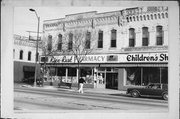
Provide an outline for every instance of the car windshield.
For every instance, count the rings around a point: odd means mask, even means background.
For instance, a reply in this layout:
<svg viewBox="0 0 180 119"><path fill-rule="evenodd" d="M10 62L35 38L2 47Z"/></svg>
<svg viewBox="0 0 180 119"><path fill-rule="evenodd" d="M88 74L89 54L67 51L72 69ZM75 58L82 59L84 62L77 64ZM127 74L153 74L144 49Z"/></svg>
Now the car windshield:
<svg viewBox="0 0 180 119"><path fill-rule="evenodd" d="M160 84L150 84L146 87L149 88L156 89L160 89L161 88Z"/></svg>

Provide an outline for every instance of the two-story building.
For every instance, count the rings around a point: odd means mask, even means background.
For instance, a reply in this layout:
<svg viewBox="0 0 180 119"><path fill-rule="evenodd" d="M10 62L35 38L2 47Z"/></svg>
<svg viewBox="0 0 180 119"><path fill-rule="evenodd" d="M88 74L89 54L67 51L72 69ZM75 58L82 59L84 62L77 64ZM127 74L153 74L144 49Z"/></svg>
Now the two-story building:
<svg viewBox="0 0 180 119"><path fill-rule="evenodd" d="M26 78L34 77L35 71L35 65L36 49L36 41L33 41L29 40L29 37L22 36L18 35L14 35L14 41L13 52L14 68L14 81L17 82L21 82ZM38 52L40 56L42 52L42 51L39 47ZM38 75L40 71L40 66L38 62L37 67L38 65ZM38 57L38 61L39 63L39 59Z"/></svg>
<svg viewBox="0 0 180 119"><path fill-rule="evenodd" d="M134 86L143 86L149 83L168 83L168 7L135 7L116 11L101 13L94 11L82 13L66 15L64 18L49 20L44 21L44 38L48 41L46 41L50 48L60 48L58 55L57 51L53 56L46 56L46 65L50 71L50 76L56 80L60 77L67 82L78 83L77 76L77 63L75 60L74 55L70 53L66 54L62 52L61 48L63 48L63 41L66 34L69 34L68 38L74 41L75 37L74 31L85 31L86 35L84 39L95 37L91 44L90 49L94 48L91 54L87 54L80 64L81 70L81 75L86 78L86 82L90 84L95 84L94 87L101 87L113 89L124 90L129 87ZM42 55L41 60L42 65L44 65L44 57ZM73 45L69 43L68 45Z"/></svg>

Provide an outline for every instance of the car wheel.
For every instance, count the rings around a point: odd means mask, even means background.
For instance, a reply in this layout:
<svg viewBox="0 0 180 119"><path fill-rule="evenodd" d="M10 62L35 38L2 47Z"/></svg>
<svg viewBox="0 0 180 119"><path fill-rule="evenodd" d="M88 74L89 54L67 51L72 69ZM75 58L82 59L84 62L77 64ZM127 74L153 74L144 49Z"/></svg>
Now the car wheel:
<svg viewBox="0 0 180 119"><path fill-rule="evenodd" d="M132 91L131 94L131 96L137 98L135 97L139 97L139 93L136 91Z"/></svg>
<svg viewBox="0 0 180 119"><path fill-rule="evenodd" d="M166 93L164 93L162 97L164 100L168 100L168 94Z"/></svg>

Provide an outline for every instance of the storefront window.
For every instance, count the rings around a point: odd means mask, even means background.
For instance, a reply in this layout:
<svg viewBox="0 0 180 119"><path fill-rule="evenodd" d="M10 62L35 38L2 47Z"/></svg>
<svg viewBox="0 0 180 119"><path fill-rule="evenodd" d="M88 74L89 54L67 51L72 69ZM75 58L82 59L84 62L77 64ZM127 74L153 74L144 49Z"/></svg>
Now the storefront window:
<svg viewBox="0 0 180 119"><path fill-rule="evenodd" d="M85 67L87 68L81 68L81 76L85 79L86 83L92 84L94 80L92 73L92 68L91 68Z"/></svg>
<svg viewBox="0 0 180 119"><path fill-rule="evenodd" d="M168 82L168 68L156 67L146 67L140 68L136 67L132 67L130 68L126 68L127 75L126 80L126 85L144 86L148 85L150 83L162 83L167 84Z"/></svg>
<svg viewBox="0 0 180 119"><path fill-rule="evenodd" d="M140 81L141 77L141 69L140 68L136 68L132 67L134 68L128 68L126 69L127 73L127 78L126 85L141 85L141 79Z"/></svg>
<svg viewBox="0 0 180 119"><path fill-rule="evenodd" d="M168 84L168 68L161 68L161 75L162 73L161 78L161 83Z"/></svg>
<svg viewBox="0 0 180 119"><path fill-rule="evenodd" d="M150 68L143 68L143 84L141 85L148 85L150 83L160 83L160 68L153 67L155 68L151 67L152 68L148 67Z"/></svg>
<svg viewBox="0 0 180 119"><path fill-rule="evenodd" d="M59 69L58 67L57 76L65 76L66 74L66 68L64 67L60 67Z"/></svg>

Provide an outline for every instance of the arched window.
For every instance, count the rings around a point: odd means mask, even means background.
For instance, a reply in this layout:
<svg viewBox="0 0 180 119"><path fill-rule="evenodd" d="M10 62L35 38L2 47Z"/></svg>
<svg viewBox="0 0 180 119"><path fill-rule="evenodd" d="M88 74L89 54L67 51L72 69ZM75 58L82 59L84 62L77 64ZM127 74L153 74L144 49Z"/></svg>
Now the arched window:
<svg viewBox="0 0 180 119"><path fill-rule="evenodd" d="M149 20L150 19L148 14L147 16L147 20Z"/></svg>
<svg viewBox="0 0 180 119"><path fill-rule="evenodd" d="M151 18L153 21L153 15L151 13Z"/></svg>
<svg viewBox="0 0 180 119"><path fill-rule="evenodd" d="M86 35L85 47L86 49L90 49L91 41L90 43L91 39L91 33L89 32L87 32Z"/></svg>
<svg viewBox="0 0 180 119"><path fill-rule="evenodd" d="M161 26L157 26L156 29L156 45L163 45L163 33L164 35L163 31L163 27Z"/></svg>
<svg viewBox="0 0 180 119"><path fill-rule="evenodd" d="M72 50L73 44L73 34L71 32L69 35L68 48L68 50Z"/></svg>
<svg viewBox="0 0 180 119"><path fill-rule="evenodd" d="M168 13L165 13L166 18L168 18Z"/></svg>
<svg viewBox="0 0 180 119"><path fill-rule="evenodd" d="M62 49L62 35L60 33L58 36L58 43L57 50L61 51Z"/></svg>
<svg viewBox="0 0 180 119"><path fill-rule="evenodd" d="M127 22L129 22L129 18L127 16L126 20L127 18Z"/></svg>
<svg viewBox="0 0 180 119"><path fill-rule="evenodd" d="M140 16L140 20L142 21L142 16Z"/></svg>
<svg viewBox="0 0 180 119"><path fill-rule="evenodd" d="M118 32L114 29L112 30L111 31L111 47L116 47L116 34L117 36L116 32Z"/></svg>
<svg viewBox="0 0 180 119"><path fill-rule="evenodd" d="M50 52L52 49L52 35L49 35L48 38L48 46L47 50Z"/></svg>
<svg viewBox="0 0 180 119"><path fill-rule="evenodd" d="M19 59L22 60L23 58L23 50L20 50L20 52Z"/></svg>
<svg viewBox="0 0 180 119"><path fill-rule="evenodd" d="M130 17L130 22L132 22L132 17Z"/></svg>
<svg viewBox="0 0 180 119"><path fill-rule="evenodd" d="M31 58L31 52L29 50L28 55L28 59L30 62Z"/></svg>
<svg viewBox="0 0 180 119"><path fill-rule="evenodd" d="M137 18L137 21L139 21L139 16L135 17Z"/></svg>
<svg viewBox="0 0 180 119"><path fill-rule="evenodd" d="M155 14L154 13L154 18L157 19L157 15Z"/></svg>
<svg viewBox="0 0 180 119"><path fill-rule="evenodd" d="M13 59L15 59L15 49L13 49Z"/></svg>
<svg viewBox="0 0 180 119"><path fill-rule="evenodd" d="M137 21L135 19L135 16L133 16L133 21Z"/></svg>
<svg viewBox="0 0 180 119"><path fill-rule="evenodd" d="M130 28L129 31L129 47L134 47L135 45L135 29L134 28Z"/></svg>
<svg viewBox="0 0 180 119"><path fill-rule="evenodd" d="M159 14L158 13L158 18L161 19L161 15Z"/></svg>
<svg viewBox="0 0 180 119"><path fill-rule="evenodd" d="M142 46L148 46L149 42L149 34L148 27L143 27L142 30Z"/></svg>
<svg viewBox="0 0 180 119"><path fill-rule="evenodd" d="M162 18L164 18L164 13L160 14L162 15Z"/></svg>
<svg viewBox="0 0 180 119"><path fill-rule="evenodd" d="M146 16L144 14L143 18L144 16L144 20L146 20Z"/></svg>
<svg viewBox="0 0 180 119"><path fill-rule="evenodd" d="M103 48L103 31L100 30L98 33L98 48Z"/></svg>

